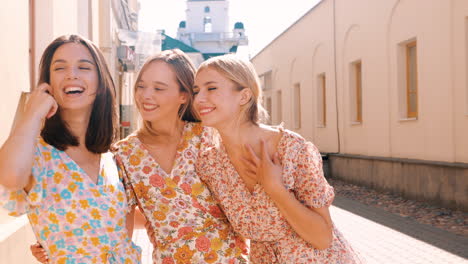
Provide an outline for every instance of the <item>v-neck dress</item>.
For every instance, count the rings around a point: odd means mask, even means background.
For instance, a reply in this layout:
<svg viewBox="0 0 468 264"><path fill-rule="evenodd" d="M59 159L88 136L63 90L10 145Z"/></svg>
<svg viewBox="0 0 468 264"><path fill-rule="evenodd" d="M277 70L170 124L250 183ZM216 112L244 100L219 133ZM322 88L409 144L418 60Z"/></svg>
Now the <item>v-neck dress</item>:
<svg viewBox="0 0 468 264"><path fill-rule="evenodd" d="M201 154L196 167L199 175L206 182L221 205L234 229L250 241L251 250L250 259L251 263L279 263L283 264L302 263L306 264L315 263L347 263L360 263L359 258L338 230L333 226L333 241L329 248L322 250L316 249L297 234L282 215L272 199L268 196L260 185L255 185L253 192L249 191L230 160L222 143L217 146L206 148ZM278 145L277 151L282 162L282 176L285 187L303 204L309 208L320 208L331 204L334 197L334 190L327 182L323 175L321 155L315 146L295 133L281 128L282 135Z"/></svg>
<svg viewBox="0 0 468 264"><path fill-rule="evenodd" d="M17 191L9 191L0 185L0 204L14 216L27 214L34 233L37 239L47 252L50 264L73 264L106 263L118 264L131 263L140 263L141 250L131 242L126 229L126 215L128 211L128 206L124 187L112 153L101 154L100 169L97 183L92 180L66 153L55 148L39 138L36 145L32 170L32 175L35 181L33 188L27 193L23 190Z"/></svg>
<svg viewBox="0 0 468 264"><path fill-rule="evenodd" d="M126 170L127 180L132 185L128 187L129 192L134 194L134 205L138 203L155 232L157 244L153 252L153 263L195 263L247 263L248 248L244 239L233 231L226 218L208 189L195 172L195 166L202 143L202 134L208 133L200 124L187 122L184 124L183 139L177 150L175 161L171 173L166 173L149 153L134 133L116 144L115 153L117 160L122 162Z"/></svg>

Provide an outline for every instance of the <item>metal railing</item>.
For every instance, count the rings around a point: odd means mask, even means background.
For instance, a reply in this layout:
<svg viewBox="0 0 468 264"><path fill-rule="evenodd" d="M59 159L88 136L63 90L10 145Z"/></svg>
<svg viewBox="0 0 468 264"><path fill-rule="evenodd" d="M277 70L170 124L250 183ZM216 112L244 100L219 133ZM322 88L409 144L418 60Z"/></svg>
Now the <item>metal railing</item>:
<svg viewBox="0 0 468 264"><path fill-rule="evenodd" d="M190 33L190 38L193 42L214 41L246 41L247 37L243 34L236 33L232 32L209 32L204 33Z"/></svg>

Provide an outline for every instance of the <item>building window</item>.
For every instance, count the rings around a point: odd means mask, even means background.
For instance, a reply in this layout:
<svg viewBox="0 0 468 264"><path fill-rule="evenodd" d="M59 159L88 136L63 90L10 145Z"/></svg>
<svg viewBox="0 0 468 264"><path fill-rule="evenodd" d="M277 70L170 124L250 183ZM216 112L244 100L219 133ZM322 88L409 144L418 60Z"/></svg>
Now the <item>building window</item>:
<svg viewBox="0 0 468 264"><path fill-rule="evenodd" d="M212 31L212 24L211 17L207 16L205 17L204 18L204 32L207 33L211 33Z"/></svg>
<svg viewBox="0 0 468 264"><path fill-rule="evenodd" d="M294 99L293 103L294 115L294 128L296 129L300 129L301 127L301 99L300 84L298 83L294 85Z"/></svg>
<svg viewBox="0 0 468 264"><path fill-rule="evenodd" d="M276 110L276 115L277 115L276 119L276 123L280 124L283 120L282 115L282 91L280 90L279 89L276 93L276 103L277 101Z"/></svg>
<svg viewBox="0 0 468 264"><path fill-rule="evenodd" d="M351 111L352 121L358 123L362 123L362 65L361 61L356 61L351 63L350 78L350 89Z"/></svg>
<svg viewBox="0 0 468 264"><path fill-rule="evenodd" d="M261 75L259 75L259 78L261 86L264 91L267 91L272 89L272 72L270 71L267 72Z"/></svg>
<svg viewBox="0 0 468 264"><path fill-rule="evenodd" d="M323 127L327 126L326 125L326 77L325 73L321 73L323 74L318 75L317 86L317 102L318 110L317 108L318 118L318 126Z"/></svg>
<svg viewBox="0 0 468 264"><path fill-rule="evenodd" d="M271 90L272 88L272 75L271 71L266 73L263 76L264 85L263 89L266 90Z"/></svg>
<svg viewBox="0 0 468 264"><path fill-rule="evenodd" d="M268 117L268 122L266 123L271 124L272 107L272 101L271 96L267 96L266 98L265 105L265 110L267 111L268 115L269 119Z"/></svg>
<svg viewBox="0 0 468 264"><path fill-rule="evenodd" d="M418 74L417 67L417 41L413 41L406 44L406 101L407 109L406 113L408 118L418 118L418 83L417 72Z"/></svg>
<svg viewBox="0 0 468 264"><path fill-rule="evenodd" d="M207 5L204 9L205 14L206 13L209 13L210 11L210 7L208 6Z"/></svg>

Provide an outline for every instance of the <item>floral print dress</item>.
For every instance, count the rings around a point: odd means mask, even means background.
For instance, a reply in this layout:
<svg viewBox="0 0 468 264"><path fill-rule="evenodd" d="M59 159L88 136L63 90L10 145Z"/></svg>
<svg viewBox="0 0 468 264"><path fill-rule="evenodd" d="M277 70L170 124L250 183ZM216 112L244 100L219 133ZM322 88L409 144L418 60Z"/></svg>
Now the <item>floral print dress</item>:
<svg viewBox="0 0 468 264"><path fill-rule="evenodd" d="M113 156L110 152L101 154L100 165L100 171L97 183L93 182L89 176L65 153L46 143L43 139L39 137L36 147L32 172L35 182L33 187L27 194L24 190L16 191L10 191L0 186L0 204L14 216L18 216L27 213L31 225L36 238L48 254L50 264L70 264L107 263L115 264L140 263L141 250L131 242L126 229L126 216L128 208L125 190Z"/></svg>
<svg viewBox="0 0 468 264"><path fill-rule="evenodd" d="M333 241L329 248L322 250L315 249L295 232L260 185L255 185L253 192L249 191L232 164L222 144L218 146L208 148L202 152L197 167L197 172L208 185L220 203L234 229L250 241L251 249L250 259L252 263L280 263L284 264L301 263L359 263L360 260L348 243L337 229L333 226ZM317 148L312 144L293 132L280 128L282 134L277 150L282 162L283 182L288 190L293 193L301 203L310 208L318 208L330 205L334 197L334 191L323 176L321 156Z"/></svg>
<svg viewBox="0 0 468 264"><path fill-rule="evenodd" d="M166 264L175 263L193 264L204 263L247 263L248 248L244 239L233 231L226 218L206 186L199 178L195 172L195 166L202 143L202 135L209 132L199 124L186 122L184 126L183 139L177 150L175 162L171 173L166 173L152 157L142 143L134 133L116 144L114 152L118 160L125 168L128 181L131 185L127 188L129 192L129 197L134 193L133 203L139 205L143 210L146 219L150 222L155 234L157 243L153 252L153 262Z"/></svg>

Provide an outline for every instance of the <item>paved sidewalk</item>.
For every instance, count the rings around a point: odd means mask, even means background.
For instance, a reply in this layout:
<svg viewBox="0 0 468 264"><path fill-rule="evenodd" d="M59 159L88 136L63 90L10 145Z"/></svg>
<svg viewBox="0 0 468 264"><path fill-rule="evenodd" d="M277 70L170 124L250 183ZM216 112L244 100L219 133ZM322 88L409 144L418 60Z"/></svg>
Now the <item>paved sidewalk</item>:
<svg viewBox="0 0 468 264"><path fill-rule="evenodd" d="M456 235L428 225L418 223L410 219L395 215L378 208L368 206L343 197L336 197L330 211L335 224L345 237L368 264L427 264L431 263L444 264L468 264L468 238ZM143 248L143 264L151 264L151 256L152 248L146 235L146 230L135 230L134 241Z"/></svg>
<svg viewBox="0 0 468 264"><path fill-rule="evenodd" d="M417 264L436 263L455 263L457 264L468 263L468 238L456 235L448 232L428 225L417 223L416 221L387 212L379 208L371 207L349 199L341 197L336 197L331 210L332 217L337 227L344 235L357 251L359 251L369 264L377 263L382 264L386 263L390 264L405 263Z"/></svg>

